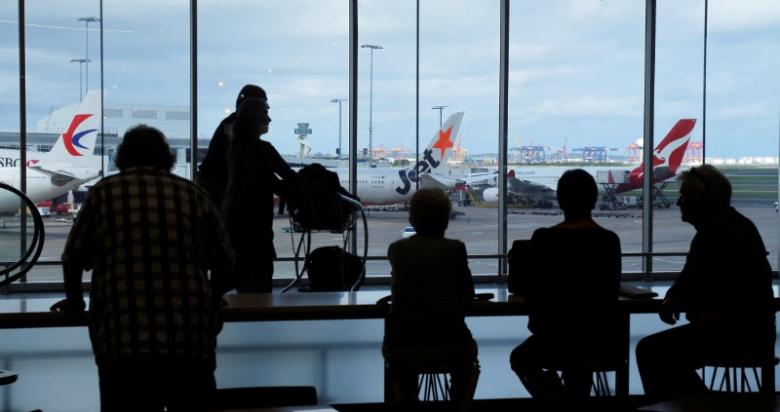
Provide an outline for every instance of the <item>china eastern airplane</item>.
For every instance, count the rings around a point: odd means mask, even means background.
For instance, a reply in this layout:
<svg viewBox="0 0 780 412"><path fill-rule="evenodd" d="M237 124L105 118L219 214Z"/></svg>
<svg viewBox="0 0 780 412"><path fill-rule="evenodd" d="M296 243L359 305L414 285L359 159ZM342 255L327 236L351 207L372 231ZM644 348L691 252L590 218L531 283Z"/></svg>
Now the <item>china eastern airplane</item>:
<svg viewBox="0 0 780 412"><path fill-rule="evenodd" d="M101 96L99 91L90 91L77 109L67 128L58 138L49 152L27 151L27 164L26 195L35 203L53 198L76 188L100 175L100 156L93 153L100 124L100 112ZM0 181L19 189L20 187L20 150L0 150ZM20 202L17 196L4 190L0 190L0 212L10 212L19 210Z"/></svg>
<svg viewBox="0 0 780 412"><path fill-rule="evenodd" d="M692 132L697 119L679 119L661 142L657 145L652 154L653 172L653 183L660 183L675 176L681 164ZM514 169L514 177L508 185L508 193L510 197L519 198L529 198L547 201L554 199L558 181L561 175L573 167L569 166L530 166ZM599 172L609 172L606 176L608 181L599 183L614 183L614 193L621 193L642 188L643 184L644 167L643 163L629 172L627 179L616 178L622 172L614 167L582 167L596 178ZM483 190L483 198L486 203L498 203L498 188L491 187ZM600 194L605 192L604 184L599 184Z"/></svg>
<svg viewBox="0 0 780 412"><path fill-rule="evenodd" d="M460 125L465 112L457 112L450 116L436 133L428 146L422 153L422 158L413 167L405 168L358 168L357 173L357 195L365 205L401 204L409 201L416 190L416 182L419 182L419 187L439 187L446 190L454 187L460 180L449 175L450 170L447 162L451 158L454 145L454 141L458 134ZM347 168L335 168L330 170L337 172L342 186L348 187L349 172Z"/></svg>

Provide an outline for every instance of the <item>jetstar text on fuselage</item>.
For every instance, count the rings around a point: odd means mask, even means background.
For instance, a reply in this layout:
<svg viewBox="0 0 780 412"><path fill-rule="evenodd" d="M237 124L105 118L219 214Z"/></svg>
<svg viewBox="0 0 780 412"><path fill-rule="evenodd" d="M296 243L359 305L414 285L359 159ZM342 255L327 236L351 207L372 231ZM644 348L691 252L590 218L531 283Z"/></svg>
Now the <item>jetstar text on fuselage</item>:
<svg viewBox="0 0 780 412"><path fill-rule="evenodd" d="M437 168L440 164L440 162L435 160L432 155L433 153L431 149L426 149L423 153L423 160L417 162L413 168L400 170L398 173L403 185L395 188L396 192L403 195L408 193L411 188L411 182L417 182L420 174L425 173Z"/></svg>

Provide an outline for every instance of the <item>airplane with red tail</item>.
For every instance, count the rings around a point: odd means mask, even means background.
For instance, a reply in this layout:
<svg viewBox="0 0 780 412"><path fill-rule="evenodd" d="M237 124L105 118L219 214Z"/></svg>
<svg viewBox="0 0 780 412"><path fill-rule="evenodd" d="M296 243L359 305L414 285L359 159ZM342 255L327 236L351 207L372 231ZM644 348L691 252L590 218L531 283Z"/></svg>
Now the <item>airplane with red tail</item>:
<svg viewBox="0 0 780 412"><path fill-rule="evenodd" d="M68 192L101 175L101 156L94 151L98 133L100 129L101 101L100 91L90 91L78 107L67 128L58 138L49 152L27 151L27 165L26 194L35 203L51 199ZM0 151L0 181L16 188L20 188L20 150L5 149ZM4 190L0 190L0 212L12 212L19 209L20 201L16 195Z"/></svg>
<svg viewBox="0 0 780 412"><path fill-rule="evenodd" d="M524 203L549 203L556 198L555 192L559 179L564 172L573 168L572 166L524 166L513 169L514 177L509 179L507 198ZM679 119L653 151L653 183L658 184L673 178L677 173L681 165L689 142L690 136L696 124L696 119ZM605 194L611 190L614 195L642 188L644 175L644 162L630 171L617 169L613 166L606 166L580 167L594 176L599 184L600 194ZM483 200L487 203L498 203L498 188L491 187L483 190Z"/></svg>

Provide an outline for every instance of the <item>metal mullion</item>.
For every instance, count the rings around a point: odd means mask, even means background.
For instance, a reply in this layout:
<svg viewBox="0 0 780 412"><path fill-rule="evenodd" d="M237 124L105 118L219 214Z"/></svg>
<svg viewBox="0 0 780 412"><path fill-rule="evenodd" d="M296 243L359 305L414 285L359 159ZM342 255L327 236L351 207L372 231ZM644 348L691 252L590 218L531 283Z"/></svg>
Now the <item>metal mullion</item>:
<svg viewBox="0 0 780 412"><path fill-rule="evenodd" d="M27 173L26 169L27 163L27 122L26 109L27 105L26 100L26 54L25 49L26 45L25 28L25 0L18 0L18 37L19 59L19 76L20 126L19 140L20 152L20 160L19 164L20 172L20 191L27 194ZM20 256L24 256L27 248L27 219L26 206L20 198L20 207L22 212L20 215ZM22 277L21 282L27 282L26 275Z"/></svg>
<svg viewBox="0 0 780 412"><path fill-rule="evenodd" d="M509 69L508 65L509 53L509 10L510 4L509 0L500 0L500 56L499 79L499 127L498 180L499 193L498 214L498 246L500 255L507 256L507 209L506 204L508 132L508 77ZM498 272L499 279L507 272L507 259L499 259Z"/></svg>
<svg viewBox="0 0 780 412"><path fill-rule="evenodd" d="M351 193L357 194L357 152L358 148L357 133L357 120L358 110L357 106L358 92L358 57L357 53L358 49L358 0L349 0L349 189ZM357 254L357 227L352 228L351 243L352 252Z"/></svg>
<svg viewBox="0 0 780 412"><path fill-rule="evenodd" d="M644 138L643 163L644 167L643 186L643 215L642 248L643 253L651 254L653 249L653 169L654 125L654 93L655 59L656 15L656 0L646 0L645 49L644 82ZM643 261L643 271L647 277L651 277L652 269L652 257L645 257Z"/></svg>
<svg viewBox="0 0 780 412"><path fill-rule="evenodd" d="M197 81L198 77L197 64L197 0L190 0L190 179L194 181L196 176L198 143L197 145L197 122L198 92Z"/></svg>

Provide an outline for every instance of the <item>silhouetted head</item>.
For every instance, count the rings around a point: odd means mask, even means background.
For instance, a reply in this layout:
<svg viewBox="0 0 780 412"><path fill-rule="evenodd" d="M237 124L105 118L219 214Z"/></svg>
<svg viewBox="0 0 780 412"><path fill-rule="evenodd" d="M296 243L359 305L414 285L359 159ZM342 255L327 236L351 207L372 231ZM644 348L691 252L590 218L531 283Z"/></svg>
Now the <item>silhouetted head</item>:
<svg viewBox="0 0 780 412"><path fill-rule="evenodd" d="M237 98L236 103L236 111L243 101L248 98L259 98L263 99L267 101L267 95L264 89L258 86L251 84L246 84L240 91Z"/></svg>
<svg viewBox="0 0 780 412"><path fill-rule="evenodd" d="M170 148L163 133L158 129L142 124L127 130L120 145L119 146L114 160L117 167L122 171L134 167L152 167L169 171L171 170L175 162L175 156L171 153Z"/></svg>
<svg viewBox="0 0 780 412"><path fill-rule="evenodd" d="M415 229L416 233L423 235L438 236L443 236L448 226L451 209L451 203L444 191L438 188L421 188L413 196L410 203L409 221Z"/></svg>
<svg viewBox="0 0 780 412"><path fill-rule="evenodd" d="M265 99L259 98L247 98L239 106L237 112L237 116L234 124L235 136L242 139L254 139L268 132L269 127L271 120L268 113L269 107Z"/></svg>
<svg viewBox="0 0 780 412"><path fill-rule="evenodd" d="M567 219L576 218L589 217L591 212L594 208L598 197L598 189L595 181L591 174L582 169L572 169L563 173L558 182L557 187L557 195L559 206L563 211Z"/></svg>
<svg viewBox="0 0 780 412"><path fill-rule="evenodd" d="M726 177L713 166L708 165L697 166L681 173L678 179L680 183L679 195L677 203L681 211L681 219L695 226L708 220L730 206L732 189L730 183Z"/></svg>

